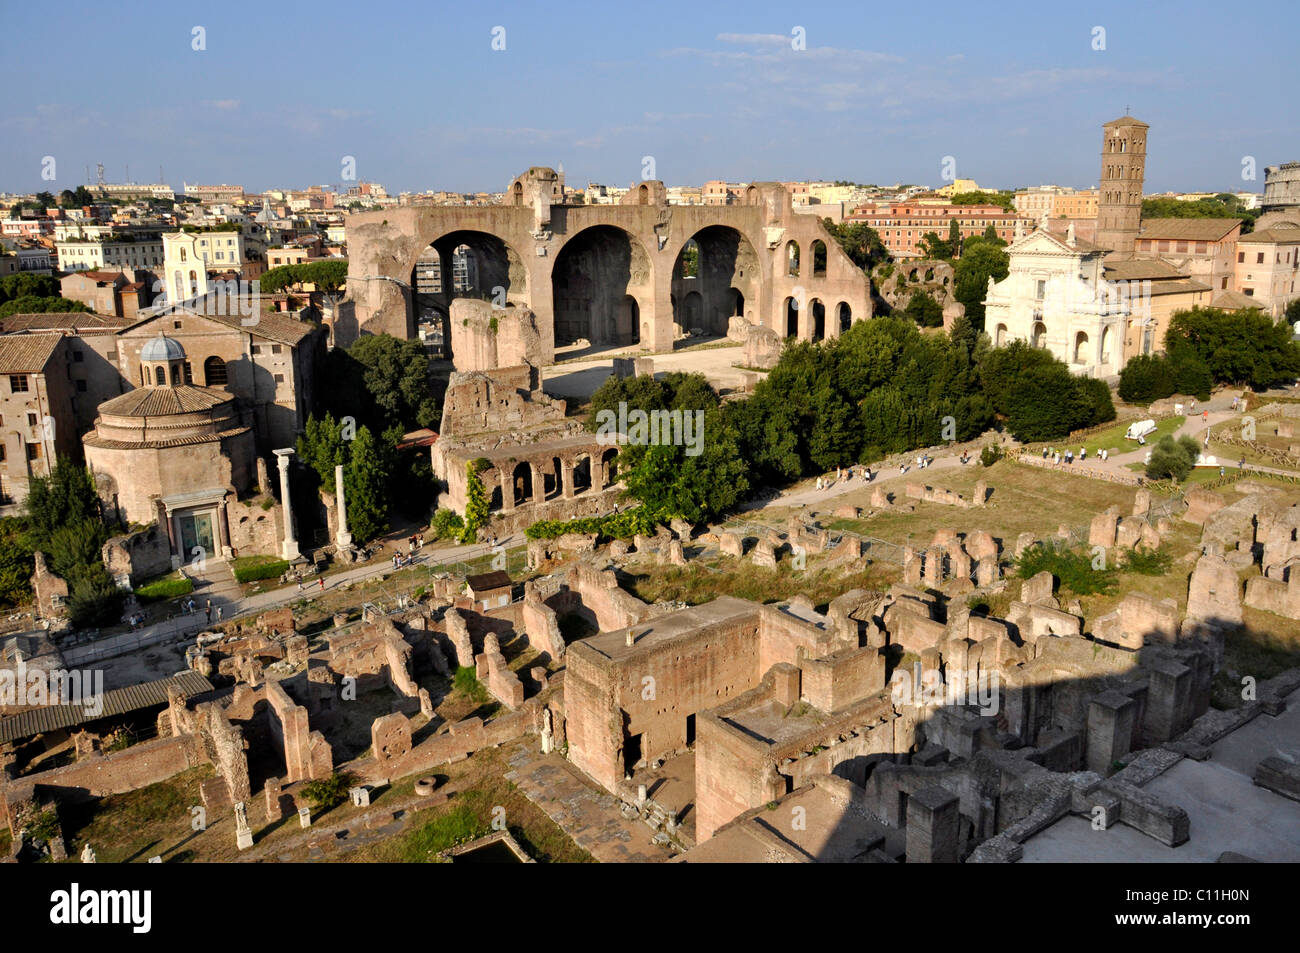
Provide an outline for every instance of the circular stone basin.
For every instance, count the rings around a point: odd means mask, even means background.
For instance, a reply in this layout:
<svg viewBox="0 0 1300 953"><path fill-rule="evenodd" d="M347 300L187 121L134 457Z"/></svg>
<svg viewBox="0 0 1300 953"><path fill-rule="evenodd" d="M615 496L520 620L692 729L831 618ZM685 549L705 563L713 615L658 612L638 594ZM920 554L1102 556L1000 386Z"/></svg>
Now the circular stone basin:
<svg viewBox="0 0 1300 953"><path fill-rule="evenodd" d="M419 779L415 784L414 787L415 794L419 796L427 796L432 794L437 785L437 780L433 777L427 777Z"/></svg>

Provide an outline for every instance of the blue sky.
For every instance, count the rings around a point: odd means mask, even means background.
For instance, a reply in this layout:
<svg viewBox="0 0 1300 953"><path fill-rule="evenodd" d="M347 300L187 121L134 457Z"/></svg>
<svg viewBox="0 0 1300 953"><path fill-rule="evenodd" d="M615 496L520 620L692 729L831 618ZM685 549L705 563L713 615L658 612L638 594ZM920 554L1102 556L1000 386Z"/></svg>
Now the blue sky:
<svg viewBox="0 0 1300 953"><path fill-rule="evenodd" d="M50 188L40 177L43 156L56 158L56 190L77 185L102 161L109 181L156 181L160 164L168 182L239 183L251 190L343 182L343 156L355 156L357 177L381 182L390 190L501 190L528 165L563 166L569 184L628 184L641 176L643 156L654 156L656 176L671 185L727 180L820 178L939 184L944 156L955 158L956 174L996 188L1037 184L1096 185L1102 123L1130 111L1151 125L1146 189L1263 190L1263 166L1300 158L1294 3L1214 4L894 3L494 3L342 2L59 4L53 16L44 4L0 0L7 69L0 109L0 191ZM1249 156L1258 164L1256 181L1242 181L1242 161ZM504 27L505 50L493 50L493 28ZM807 49L792 49L795 28L803 28ZM194 27L203 27L206 49L194 50ZM1095 27L1104 28L1104 50L1093 50Z"/></svg>

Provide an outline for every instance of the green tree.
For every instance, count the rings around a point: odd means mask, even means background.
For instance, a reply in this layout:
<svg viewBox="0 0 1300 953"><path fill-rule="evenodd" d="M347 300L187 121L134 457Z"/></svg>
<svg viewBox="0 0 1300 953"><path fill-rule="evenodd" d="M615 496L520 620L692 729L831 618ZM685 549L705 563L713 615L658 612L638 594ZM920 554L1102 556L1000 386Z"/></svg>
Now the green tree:
<svg viewBox="0 0 1300 953"><path fill-rule="evenodd" d="M1000 247L982 240L971 239L967 242L962 256L954 265L954 297L965 306L965 313L978 330L984 330L984 302L990 277L996 282L1006 278L1009 272L1009 257Z"/></svg>
<svg viewBox="0 0 1300 953"><path fill-rule="evenodd" d="M1176 439L1167 434L1159 440L1152 450L1145 472L1148 477L1154 479L1162 479L1171 478L1181 482L1189 475L1199 454L1199 447L1195 439L1189 436L1184 436Z"/></svg>
<svg viewBox="0 0 1300 953"><path fill-rule="evenodd" d="M849 222L837 223L829 218L823 218L823 225L849 258L860 268L869 271L876 265L887 260L889 256L878 234L874 229L862 222Z"/></svg>
<svg viewBox="0 0 1300 953"><path fill-rule="evenodd" d="M1162 355L1136 355L1128 361L1121 372L1118 392L1122 400L1132 403L1144 404L1171 396L1175 391L1172 369L1167 358Z"/></svg>
<svg viewBox="0 0 1300 953"><path fill-rule="evenodd" d="M349 527L357 539L362 542L375 538L387 530L389 523L388 481L392 466L391 453L372 433L368 427L363 426L358 429L355 437L350 443L344 474L344 481L347 503Z"/></svg>
<svg viewBox="0 0 1300 953"><path fill-rule="evenodd" d="M1198 307L1187 311L1175 312L1165 336L1166 351L1174 365L1197 359L1205 364L1214 382L1249 385L1256 390L1265 390L1274 385L1290 381L1300 374L1300 345L1293 340L1291 327L1285 323L1278 323L1258 309L1245 309L1237 311Z"/></svg>
<svg viewBox="0 0 1300 953"><path fill-rule="evenodd" d="M951 242L940 239L936 232L926 232L917 243L917 247L924 259L952 260L955 253L955 248Z"/></svg>
<svg viewBox="0 0 1300 953"><path fill-rule="evenodd" d="M960 254L961 246L961 235L959 225L956 218L951 218L948 239L948 244L952 254L955 256Z"/></svg>
<svg viewBox="0 0 1300 953"><path fill-rule="evenodd" d="M999 191L995 192L981 191L958 193L951 197L950 204L957 205L998 205L1006 211L1014 211L1014 193L1010 191Z"/></svg>
<svg viewBox="0 0 1300 953"><path fill-rule="evenodd" d="M437 425L438 405L432 394L429 378L429 361L419 340L400 340L386 334L363 336L345 352L338 350L331 352L330 379L336 385L326 399L332 411L353 416L359 421L380 430L396 426L406 431Z"/></svg>
<svg viewBox="0 0 1300 953"><path fill-rule="evenodd" d="M940 327L943 322L943 309L929 293L917 289L912 295L907 305L902 311L903 315L922 327Z"/></svg>
<svg viewBox="0 0 1300 953"><path fill-rule="evenodd" d="M348 267L348 262L343 259L326 259L275 267L266 272L259 278L259 286L262 291L275 293L313 283L319 291L336 292L345 285Z"/></svg>
<svg viewBox="0 0 1300 953"><path fill-rule="evenodd" d="M297 451L300 459L315 472L322 486L333 489L335 481L335 468L348 462L348 452L342 424L327 414L324 418L308 417L303 436L297 440Z"/></svg>
<svg viewBox="0 0 1300 953"><path fill-rule="evenodd" d="M0 607L11 607L27 603L31 597L30 578L34 571L33 552L23 521L15 517L0 517Z"/></svg>
<svg viewBox="0 0 1300 953"><path fill-rule="evenodd" d="M33 549L48 552L54 534L60 527L101 520L101 509L92 474L89 469L66 458L59 458L48 477L35 477L31 479L27 498L24 504Z"/></svg>

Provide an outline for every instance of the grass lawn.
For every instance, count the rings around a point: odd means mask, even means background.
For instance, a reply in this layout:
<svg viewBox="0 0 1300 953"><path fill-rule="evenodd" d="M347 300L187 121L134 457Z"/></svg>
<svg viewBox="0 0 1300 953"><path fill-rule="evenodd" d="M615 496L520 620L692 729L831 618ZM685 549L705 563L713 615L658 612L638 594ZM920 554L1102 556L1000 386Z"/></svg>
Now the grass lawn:
<svg viewBox="0 0 1300 953"><path fill-rule="evenodd" d="M1112 454L1122 453L1140 449L1141 445L1135 440L1126 439L1125 434L1132 421L1123 421L1086 439L1081 445L1087 449L1087 458L1094 458L1102 449L1106 449ZM1146 446L1153 446L1162 436L1174 434L1187 419L1181 415L1157 421L1155 432L1145 436ZM1068 449L1078 453L1079 446L1066 445L1061 449Z"/></svg>
<svg viewBox="0 0 1300 953"><path fill-rule="evenodd" d="M868 518L828 520L824 525L901 544L928 545L938 529L954 529L962 533L982 529L1001 539L1008 549L1020 533L1030 532L1041 538L1052 535L1058 526L1085 527L1097 513L1116 503L1125 513L1131 509L1135 496L1135 488L1003 460L990 468L974 465L952 470L917 475L917 481L960 493L969 500L977 481L986 480L992 492L985 507L966 509L934 503L916 503L914 513L883 510ZM856 505L866 512L870 509L871 484L835 499L834 506ZM907 480L891 480L882 485L895 495L895 503L909 503L904 494ZM782 526L790 509L772 509L773 524Z"/></svg>
<svg viewBox="0 0 1300 953"><path fill-rule="evenodd" d="M492 832L492 820L504 810L505 825L520 844L537 862L592 862L593 858L579 846L513 784L502 777L509 769L507 759L511 746L500 749L487 749L460 763L440 766L437 773L444 779L441 786L454 792L446 804L420 811L406 830L381 842L332 855L329 860L343 862L391 862L418 863L433 861L439 851Z"/></svg>

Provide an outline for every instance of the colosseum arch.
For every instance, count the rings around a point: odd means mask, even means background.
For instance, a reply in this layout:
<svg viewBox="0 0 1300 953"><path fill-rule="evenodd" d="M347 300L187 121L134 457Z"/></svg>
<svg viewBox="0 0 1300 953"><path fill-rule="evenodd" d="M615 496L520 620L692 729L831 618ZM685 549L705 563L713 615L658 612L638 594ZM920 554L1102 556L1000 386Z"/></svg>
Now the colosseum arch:
<svg viewBox="0 0 1300 953"><path fill-rule="evenodd" d="M552 275L555 346L569 345L584 339L594 345L632 345L640 342L640 297L652 295L652 277L650 260L642 243L624 229L610 225L595 225L582 230L566 241L555 258Z"/></svg>
<svg viewBox="0 0 1300 953"><path fill-rule="evenodd" d="M672 295L683 304L674 314L674 320L684 329L701 328L708 335L726 335L731 316L744 313L745 301L756 298L760 287L760 272L758 256L749 240L739 231L729 226L711 225L698 230L685 241L677 254L672 274ZM688 248L695 248L695 275L688 274Z"/></svg>

